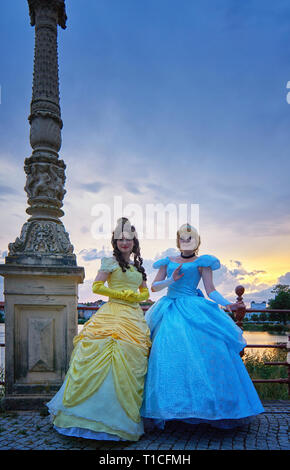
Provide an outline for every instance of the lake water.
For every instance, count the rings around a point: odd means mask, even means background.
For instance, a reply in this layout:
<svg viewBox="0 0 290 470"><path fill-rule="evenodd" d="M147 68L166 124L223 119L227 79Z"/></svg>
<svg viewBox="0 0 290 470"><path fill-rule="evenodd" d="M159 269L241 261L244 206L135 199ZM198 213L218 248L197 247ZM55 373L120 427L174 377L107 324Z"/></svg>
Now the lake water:
<svg viewBox="0 0 290 470"><path fill-rule="evenodd" d="M244 331L244 337L248 344L274 344L278 342L287 342L287 334L278 334L271 332L254 332ZM0 343L5 343L5 324L0 324ZM0 348L0 366L4 367L5 357L5 348ZM246 351L250 352L254 352L261 353L266 349L262 348L255 349L247 348ZM78 325L78 331L80 332L84 325Z"/></svg>

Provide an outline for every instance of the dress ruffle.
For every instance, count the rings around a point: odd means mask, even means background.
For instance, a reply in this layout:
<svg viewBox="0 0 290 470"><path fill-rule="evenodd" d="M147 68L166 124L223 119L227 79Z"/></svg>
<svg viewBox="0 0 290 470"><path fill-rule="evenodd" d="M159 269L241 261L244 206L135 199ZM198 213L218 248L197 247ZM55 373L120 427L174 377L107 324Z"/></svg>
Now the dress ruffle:
<svg viewBox="0 0 290 470"><path fill-rule="evenodd" d="M143 433L144 429L142 420L135 422L129 418L120 403L116 394L112 370L110 369L104 381L98 390L93 395L83 402L71 407L66 407L63 403L63 396L67 380L66 378L61 388L53 398L47 405L57 431L67 435L89 438L88 433L92 436L94 432L94 438L102 440L104 436L103 434L107 435L107 439L118 440L128 440L137 441Z"/></svg>

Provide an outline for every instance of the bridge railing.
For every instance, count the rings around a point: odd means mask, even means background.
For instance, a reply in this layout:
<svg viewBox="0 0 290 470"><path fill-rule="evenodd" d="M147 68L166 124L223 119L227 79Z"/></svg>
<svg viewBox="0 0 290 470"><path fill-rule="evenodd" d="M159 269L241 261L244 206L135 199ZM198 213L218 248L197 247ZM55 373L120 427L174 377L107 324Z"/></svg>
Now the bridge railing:
<svg viewBox="0 0 290 470"><path fill-rule="evenodd" d="M3 361L2 360L2 352L5 351L5 343L2 343L1 341L0 346L0 360L1 358L0 365ZM0 386L4 386L5 384L5 382L1 380L0 381Z"/></svg>
<svg viewBox="0 0 290 470"><path fill-rule="evenodd" d="M287 358L285 362L264 362L265 365L272 366L284 366L288 368L288 378L264 379L251 379L255 383L273 383L288 384L288 394L290 397L290 332L289 332L287 341L285 342L273 344L247 344L245 348L264 348L283 349L287 351ZM243 295L245 291L244 286L237 286L235 290L237 297L236 301L237 303L236 308L233 312L234 319L237 325L243 330L243 326L244 318L247 313L278 313L286 316L286 315L290 313L290 310L266 309L247 309L243 301ZM80 307L79 310L92 310L90 311L98 310L99 307L91 306L84 307ZM145 313L150 307L154 302L150 304L141 303L141 307ZM243 353L240 354L243 356ZM290 324L289 329L290 331Z"/></svg>
<svg viewBox="0 0 290 470"><path fill-rule="evenodd" d="M287 336L287 341L285 342L270 344L247 344L245 348L252 348L250 349L259 348L269 348L287 350L287 356L285 362L264 362L264 365L271 366L283 366L287 367L287 378L265 379L252 379L253 383L271 383L288 384L288 395L290 398L290 330L290 325L287 325L288 329ZM235 292L237 295L237 301L238 305L236 311L233 312L235 321L238 326L243 330L243 323L246 313L278 313L286 317L290 314L290 310L282 309L284 310L274 309L247 309L243 301L243 295L245 291L244 286L236 286Z"/></svg>
<svg viewBox="0 0 290 470"><path fill-rule="evenodd" d="M271 383L288 384L288 394L290 397L290 330L288 331L286 342L271 344L247 344L244 348L265 348L282 349L287 351L287 357L285 362L264 362L265 365L272 366L285 366L288 370L287 378L265 379L251 379L255 383ZM290 314L290 310L268 309L247 309L243 301L243 295L245 291L244 286L236 286L235 292L237 295L237 302L236 307L233 311L234 320L239 327L243 330L243 323L246 313L278 313L284 315ZM79 312L84 311L97 311L101 306L82 306L77 308ZM141 307L144 312L145 313L154 302L151 304L141 303ZM0 343L0 348L5 348L5 343ZM5 382L1 381L0 385L5 385Z"/></svg>

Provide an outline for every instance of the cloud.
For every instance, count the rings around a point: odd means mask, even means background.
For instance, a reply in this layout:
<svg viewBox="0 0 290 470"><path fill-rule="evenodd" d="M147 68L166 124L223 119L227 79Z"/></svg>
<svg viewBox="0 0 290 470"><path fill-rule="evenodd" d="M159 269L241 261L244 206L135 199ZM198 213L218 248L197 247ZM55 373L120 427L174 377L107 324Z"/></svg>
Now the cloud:
<svg viewBox="0 0 290 470"><path fill-rule="evenodd" d="M227 266L222 264L220 269L213 271L213 278L214 284L220 293L231 302L235 302L237 297L235 289L238 285L242 285L245 289L245 293L243 296L244 301L247 305L251 300L260 301L267 301L270 297L270 292L273 287L266 283L261 281L257 275L260 273L264 274L266 272L262 270L250 271L244 268L242 262L236 260L232 262L241 268L233 270L231 266ZM244 281L250 276L250 281Z"/></svg>
<svg viewBox="0 0 290 470"><path fill-rule="evenodd" d="M231 260L229 261L235 264L240 267L242 264L240 261L236 260Z"/></svg>
<svg viewBox="0 0 290 470"><path fill-rule="evenodd" d="M104 249L104 246L102 250L94 249L84 249L79 252L78 255L81 256L84 261L90 261L98 259L100 259L103 257L107 257L112 256L112 252Z"/></svg>
<svg viewBox="0 0 290 470"><path fill-rule="evenodd" d="M0 262L4 262L4 258L8 255L8 251L6 250L2 251L1 249L0 252Z"/></svg>
<svg viewBox="0 0 290 470"><path fill-rule="evenodd" d="M270 236L288 235L290 226L288 203L290 196L289 186L282 183L275 190L271 190L271 186L267 183L272 173L272 179L275 178L276 168L271 168L271 164L267 164L268 168L268 173L265 177L265 184L258 187L251 174L247 177L249 181L246 185L238 181L231 183L225 182L221 183L218 179L208 181L210 189L207 196L201 195L200 201L204 212L205 208L209 217L215 217L218 212L218 222L221 224L230 224L231 228L238 232L242 233L246 236ZM256 168L254 168L252 173L256 173ZM215 200L213 206L211 199Z"/></svg>
<svg viewBox="0 0 290 470"><path fill-rule="evenodd" d="M241 278L239 279L244 279L245 276L255 276L260 273L266 273L266 271L262 270L247 271L246 269L242 268L240 269L230 269L229 271L232 275Z"/></svg>
<svg viewBox="0 0 290 470"><path fill-rule="evenodd" d="M85 190L93 193L97 193L101 191L101 190L107 185L101 182L93 182L91 183L84 183L80 184L80 187Z"/></svg>
<svg viewBox="0 0 290 470"><path fill-rule="evenodd" d="M133 194L143 194L143 193L137 185L129 181L128 181L124 183L124 185L127 191Z"/></svg>
<svg viewBox="0 0 290 470"><path fill-rule="evenodd" d="M94 301L98 300L99 296L95 296L97 295L92 292L92 287L93 279L87 279L81 284L79 284L79 292L78 290L79 298L79 303L91 302Z"/></svg>
<svg viewBox="0 0 290 470"><path fill-rule="evenodd" d="M256 292L252 292L249 294L245 293L243 296L243 299L247 306L251 301L259 302L263 302L264 301L268 302L269 299L273 297L273 295L271 292L274 286L273 286L263 289L259 290Z"/></svg>
<svg viewBox="0 0 290 470"><path fill-rule="evenodd" d="M290 272L288 272L278 278L276 283L270 285L261 281L258 277L254 277L257 273L266 273L262 270L256 271L248 271L244 269L238 270L233 270L224 265L222 265L220 269L214 272L214 282L220 292L227 298L232 301L236 300L235 288L239 285L241 285L246 289L243 298L244 302L248 304L252 301L260 302L264 301L268 302L273 296L272 291L276 284L283 284L290 285ZM253 277L249 282L243 282L244 278L243 272L245 271L247 276Z"/></svg>
<svg viewBox="0 0 290 470"><path fill-rule="evenodd" d="M164 258L168 256L169 257L174 257L180 255L180 251L174 248L169 248L159 254L158 252L157 255L156 255L153 262L159 259L160 259Z"/></svg>
<svg viewBox="0 0 290 470"><path fill-rule="evenodd" d="M147 191L149 192L151 200L152 199L159 200L163 200L161 201L164 202L167 200L172 198L172 193L173 192L169 191L168 187L161 186L161 184L149 183L150 184L146 184ZM179 199L179 193L182 187L181 183L179 186L178 184L178 191L174 190L175 199Z"/></svg>
<svg viewBox="0 0 290 470"><path fill-rule="evenodd" d="M0 198L3 199L4 199L4 196L14 194L19 194L19 192L15 190L15 189L11 187L0 183Z"/></svg>
<svg viewBox="0 0 290 470"><path fill-rule="evenodd" d="M288 272L278 278L278 280L277 284L280 283L278 284L290 285L290 272Z"/></svg>
<svg viewBox="0 0 290 470"><path fill-rule="evenodd" d="M12 194L16 193L15 189L11 187L6 185L0 184L0 194Z"/></svg>
<svg viewBox="0 0 290 470"><path fill-rule="evenodd" d="M233 261L234 260L230 260L231 263L236 265L239 267L237 268L232 268L231 266L229 267L223 266L227 269L227 274L235 278L239 281L244 279L247 276L254 277L261 273L265 274L267 272L263 270L257 270L249 271L243 267L242 262L241 262L237 260Z"/></svg>

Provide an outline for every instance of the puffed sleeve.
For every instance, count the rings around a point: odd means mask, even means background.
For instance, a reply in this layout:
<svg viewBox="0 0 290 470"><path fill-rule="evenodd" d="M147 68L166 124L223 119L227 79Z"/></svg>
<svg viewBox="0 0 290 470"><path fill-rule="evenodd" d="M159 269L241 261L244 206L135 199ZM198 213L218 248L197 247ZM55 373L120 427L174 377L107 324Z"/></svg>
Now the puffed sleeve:
<svg viewBox="0 0 290 470"><path fill-rule="evenodd" d="M168 257L161 259L156 261L155 263L154 261L153 267L154 269L158 269L162 266L167 266L168 262Z"/></svg>
<svg viewBox="0 0 290 470"><path fill-rule="evenodd" d="M109 272L107 273L111 272L116 269L119 265L118 265L117 261L110 257L103 257L101 260L101 262L100 271Z"/></svg>
<svg viewBox="0 0 290 470"><path fill-rule="evenodd" d="M219 269L221 265L220 262L218 258L212 255L203 255L199 257L198 261L198 265L202 267L209 267L213 270L215 270Z"/></svg>

